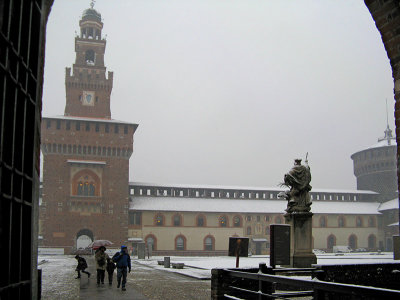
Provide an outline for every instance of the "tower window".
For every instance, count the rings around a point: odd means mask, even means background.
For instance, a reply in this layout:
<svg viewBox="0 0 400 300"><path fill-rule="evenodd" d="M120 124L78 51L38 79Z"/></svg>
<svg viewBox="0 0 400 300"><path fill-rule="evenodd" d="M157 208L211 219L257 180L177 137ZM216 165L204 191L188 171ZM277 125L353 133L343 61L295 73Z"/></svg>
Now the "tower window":
<svg viewBox="0 0 400 300"><path fill-rule="evenodd" d="M95 52L92 50L87 50L85 53L85 62L89 65L94 65L95 59Z"/></svg>

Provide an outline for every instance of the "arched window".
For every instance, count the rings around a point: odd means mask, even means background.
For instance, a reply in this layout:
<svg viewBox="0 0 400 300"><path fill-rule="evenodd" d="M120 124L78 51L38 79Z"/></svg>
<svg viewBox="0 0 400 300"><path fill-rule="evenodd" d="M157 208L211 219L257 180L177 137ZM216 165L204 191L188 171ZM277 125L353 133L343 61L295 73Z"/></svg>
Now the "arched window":
<svg viewBox="0 0 400 300"><path fill-rule="evenodd" d="M158 226L164 226L164 216L161 214L157 214L155 217L155 225Z"/></svg>
<svg viewBox="0 0 400 300"><path fill-rule="evenodd" d="M233 226L236 227L240 227L242 226L241 217L239 216L234 216L233 221Z"/></svg>
<svg viewBox="0 0 400 300"><path fill-rule="evenodd" d="M73 176L72 183L72 195L81 196L100 196L100 180L98 176L92 171L88 169L85 169L80 171Z"/></svg>
<svg viewBox="0 0 400 300"><path fill-rule="evenodd" d="M371 227L376 227L376 220L374 216L370 216L368 219L368 226Z"/></svg>
<svg viewBox="0 0 400 300"><path fill-rule="evenodd" d="M173 217L173 226L181 226L181 215L177 214L176 213Z"/></svg>
<svg viewBox="0 0 400 300"><path fill-rule="evenodd" d="M353 234L349 236L348 241L348 245L350 248L354 250L357 249L357 239L356 235Z"/></svg>
<svg viewBox="0 0 400 300"><path fill-rule="evenodd" d="M276 216L275 219L275 223L278 224L282 224L283 223L282 218L281 216Z"/></svg>
<svg viewBox="0 0 400 300"><path fill-rule="evenodd" d="M219 219L219 226L222 227L227 227L228 225L228 220L227 216L223 215L224 216L220 216Z"/></svg>
<svg viewBox="0 0 400 300"><path fill-rule="evenodd" d="M180 235L181 236L177 236L175 240L175 246L176 250L181 251L186 249L186 238L184 236Z"/></svg>
<svg viewBox="0 0 400 300"><path fill-rule="evenodd" d="M336 243L336 237L332 234L328 236L327 241L327 249L332 250L333 248L334 245L335 247Z"/></svg>
<svg viewBox="0 0 400 300"><path fill-rule="evenodd" d="M356 227L363 227L363 220L361 216L357 216L356 219Z"/></svg>
<svg viewBox="0 0 400 300"><path fill-rule="evenodd" d="M324 227L328 226L326 224L326 218L325 216L321 216L319 220L319 223L320 227Z"/></svg>
<svg viewBox="0 0 400 300"><path fill-rule="evenodd" d="M369 235L368 240L368 249L371 250L375 250L376 246L376 236L374 234L370 234L372 235Z"/></svg>
<svg viewBox="0 0 400 300"><path fill-rule="evenodd" d="M157 250L157 240L155 236L153 235L148 235L147 237L146 235L145 241L148 248L149 249L150 249L150 245L152 250Z"/></svg>
<svg viewBox="0 0 400 300"><path fill-rule="evenodd" d="M90 49L85 52L85 62L90 65L94 65L95 59L95 52L92 50Z"/></svg>
<svg viewBox="0 0 400 300"><path fill-rule="evenodd" d="M251 231L252 231L250 226L248 226L246 230L246 234L249 235L251 235Z"/></svg>
<svg viewBox="0 0 400 300"><path fill-rule="evenodd" d="M204 250L209 251L213 251L214 249L214 237L212 236L206 236L204 240Z"/></svg>
<svg viewBox="0 0 400 300"><path fill-rule="evenodd" d="M196 219L196 224L198 227L202 227L206 226L206 217L203 215L198 215Z"/></svg>
<svg viewBox="0 0 400 300"><path fill-rule="evenodd" d="M343 228L341 227L345 227L345 220L344 216L339 216L338 219L338 227Z"/></svg>

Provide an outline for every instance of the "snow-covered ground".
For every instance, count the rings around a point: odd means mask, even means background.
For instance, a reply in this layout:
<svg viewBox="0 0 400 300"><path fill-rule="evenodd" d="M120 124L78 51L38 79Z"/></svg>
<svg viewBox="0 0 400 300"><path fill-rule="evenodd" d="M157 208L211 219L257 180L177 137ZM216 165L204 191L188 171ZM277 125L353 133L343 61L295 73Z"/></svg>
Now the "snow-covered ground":
<svg viewBox="0 0 400 300"><path fill-rule="evenodd" d="M39 266L42 270L42 299L55 299L59 300L72 299L79 299L79 280L74 279L76 276L75 268L77 263L73 256L69 255L44 255L38 257ZM164 268L163 265L158 265L158 260L162 260L165 258L154 256L149 259L139 260L133 257L134 264L132 270L134 272L136 263L149 267L160 270L179 273L188 276L200 279L211 279L211 269L216 268L235 268L236 262L236 258L227 256L213 257L201 257L171 256L171 263L185 263L184 269ZM317 264L321 265L344 264L388 263L393 263L393 253L346 253L342 255L326 254L317 254ZM261 262L269 265L269 256L263 256L253 255L252 257L240 257L240 268L257 268Z"/></svg>
<svg viewBox="0 0 400 300"><path fill-rule="evenodd" d="M188 257L184 256L180 257L176 256L171 256L171 263L185 263L185 269L164 268L162 265L158 265L158 260L163 260L163 257L154 256L149 259L141 260L136 260L138 263L146 265L156 269L179 273L185 275L201 279L210 279L211 275L211 269L216 268L235 268L236 264L236 258L227 256L213 257ZM317 254L317 264L321 265L344 264L355 264L378 263L390 263L395 262L393 259L393 253L384 253L380 254L376 253L347 253L342 255L328 254ZM261 262L269 265L269 256L254 255L250 257L241 257L239 263L239 268L257 268Z"/></svg>

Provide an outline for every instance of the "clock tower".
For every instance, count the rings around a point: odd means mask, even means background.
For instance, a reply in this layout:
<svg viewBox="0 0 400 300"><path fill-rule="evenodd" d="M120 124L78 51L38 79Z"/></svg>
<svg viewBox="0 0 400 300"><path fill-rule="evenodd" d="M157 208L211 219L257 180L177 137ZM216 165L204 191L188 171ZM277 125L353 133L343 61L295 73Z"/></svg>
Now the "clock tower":
<svg viewBox="0 0 400 300"><path fill-rule="evenodd" d="M43 117L41 131L41 150L43 154L43 183L39 222L39 242L42 246L64 248L65 253L72 253L79 248L84 248L93 240L110 240L117 246L127 242L128 234L129 188L129 159L133 152L133 137L138 125L133 123L111 119L110 98L113 85L113 72L108 72L107 77L104 62L106 42L102 37L103 24L100 13L93 9L93 0L91 7L85 10L80 21L80 34L75 39L76 58L72 68L66 68L65 84L66 94L66 104L63 116Z"/></svg>
<svg viewBox="0 0 400 300"><path fill-rule="evenodd" d="M72 69L68 67L66 69L65 83L66 91L66 99L65 116L79 116L111 119L110 104L110 96L113 85L113 72L108 72L108 78L106 78L106 68L104 64L104 57L106 46L106 40L102 38L102 32L103 26L100 13L93 9L93 2L90 8L85 10L79 23L80 29L80 35L75 38L75 47L76 57Z"/></svg>

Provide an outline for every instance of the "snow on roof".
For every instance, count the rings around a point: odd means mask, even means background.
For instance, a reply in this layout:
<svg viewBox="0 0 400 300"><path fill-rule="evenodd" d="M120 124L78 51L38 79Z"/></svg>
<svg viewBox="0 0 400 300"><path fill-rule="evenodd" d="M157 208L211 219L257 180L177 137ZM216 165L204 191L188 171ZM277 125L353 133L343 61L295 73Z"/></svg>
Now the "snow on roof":
<svg viewBox="0 0 400 300"><path fill-rule="evenodd" d="M183 188L204 189L227 190L238 190L261 191L274 191L279 192L284 191L288 189L287 187L281 187L277 186L273 187L265 187L233 186L211 185L180 184L151 183L137 182L130 182L129 185L132 186L156 187L165 188ZM376 195L377 193L373 191L364 190L326 189L312 189L311 193L334 193L336 194L341 193L364 194Z"/></svg>
<svg viewBox="0 0 400 300"><path fill-rule="evenodd" d="M378 210L381 211L396 209L399 209L399 199L396 198L385 202L381 204Z"/></svg>
<svg viewBox="0 0 400 300"><path fill-rule="evenodd" d="M287 206L287 201L283 200L249 200L227 199L205 198L162 197L131 197L130 209L137 211L169 211L192 212L238 213L284 213ZM378 209L380 203L376 202L357 202L319 201L313 203L311 209L313 213L328 214L379 214Z"/></svg>
<svg viewBox="0 0 400 300"><path fill-rule="evenodd" d="M395 222L397 223L393 223L386 226L392 227L395 226L399 226L399 222Z"/></svg>
<svg viewBox="0 0 400 300"><path fill-rule="evenodd" d="M371 149L375 148L391 146L396 146L397 144L395 139L384 139L375 144L367 148L367 149Z"/></svg>
<svg viewBox="0 0 400 300"><path fill-rule="evenodd" d="M61 116L43 117L43 119L60 119L67 120L86 121L96 122L105 123L115 123L129 125L137 125L139 124L131 123L127 122L113 119L97 118L82 117L72 116L65 116L63 115Z"/></svg>

